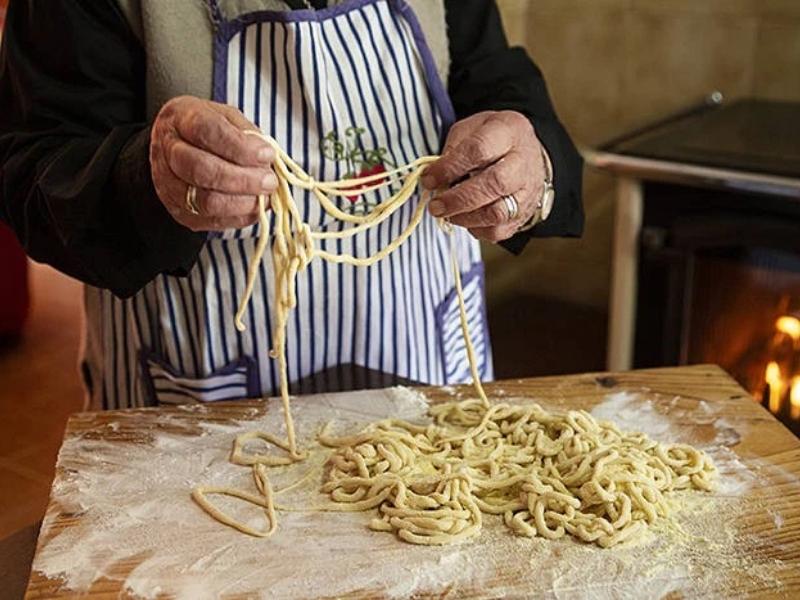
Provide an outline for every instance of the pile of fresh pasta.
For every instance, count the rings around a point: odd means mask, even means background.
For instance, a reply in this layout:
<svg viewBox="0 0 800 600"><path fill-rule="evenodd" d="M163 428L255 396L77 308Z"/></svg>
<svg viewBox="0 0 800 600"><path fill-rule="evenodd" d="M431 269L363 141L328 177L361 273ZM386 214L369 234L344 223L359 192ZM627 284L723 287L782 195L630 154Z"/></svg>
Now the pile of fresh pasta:
<svg viewBox="0 0 800 600"><path fill-rule="evenodd" d="M649 524L670 515L668 495L686 489L711 490L717 472L706 454L686 444L664 445L641 433L622 433L610 422L599 422L583 410L553 414L534 404L491 404L482 388L469 332L457 260L451 243L451 261L466 352L477 398L431 406L432 424L421 425L390 419L372 423L357 435L336 438L323 431L319 437L320 444L333 448L321 489L334 503L318 510L375 511L370 528L394 533L405 542L429 545L454 543L480 534L484 514L502 515L506 526L516 534L554 539L568 535L606 548L641 535ZM409 223L392 243L369 257L330 254L315 247L318 240L351 236L380 224L413 197L424 168L438 157L423 157L408 165L369 177L331 182L316 182L268 136L262 136L276 151L275 169L280 186L268 201L276 224L270 233L266 197L259 197L261 235L249 270L245 294L234 321L239 330L263 255L270 239L276 288L274 345L269 354L277 360L287 440L259 431L243 433L235 439L231 463L252 467L256 492L200 485L191 492L195 501L214 518L249 535L268 537L277 529L276 507L267 469L304 460L306 455L297 448L289 398L285 351L285 330L289 312L296 307L296 279L314 258L359 266L371 266L401 246L420 224L429 198L421 196ZM331 217L351 224L340 231L314 232L301 218L289 186L310 190ZM263 508L269 526L261 531L224 513L208 500L210 494L229 495ZM361 216L341 211L331 198L376 190L395 185L398 191ZM245 444L257 438L284 451L282 455L246 453ZM446 232L452 233L449 223L439 222Z"/></svg>
<svg viewBox="0 0 800 600"><path fill-rule="evenodd" d="M519 535L555 539L568 535L606 548L641 535L648 524L669 515L668 493L683 489L711 490L716 471L706 454L685 444L663 445L640 433L623 433L611 422L598 422L584 410L553 414L534 404L488 404L479 399L431 406L430 413L435 423L422 426L391 419L371 424L357 435L336 439L323 433L319 441L335 448L323 489L333 500L352 510L378 509L370 525L371 529L394 532L404 541L419 544L449 544L480 533L484 513L502 515L506 526Z"/></svg>

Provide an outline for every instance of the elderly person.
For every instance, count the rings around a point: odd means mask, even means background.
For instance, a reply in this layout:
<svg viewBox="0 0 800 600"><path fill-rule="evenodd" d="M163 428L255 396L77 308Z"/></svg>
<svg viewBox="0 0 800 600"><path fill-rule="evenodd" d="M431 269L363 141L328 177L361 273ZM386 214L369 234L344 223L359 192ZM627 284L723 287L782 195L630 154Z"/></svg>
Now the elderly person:
<svg viewBox="0 0 800 600"><path fill-rule="evenodd" d="M491 357L485 318L479 239L500 243L518 253L532 236L578 235L582 229L581 161L552 108L541 73L520 48L508 48L494 0L11 0L0 65L0 217L11 225L30 256L85 282L86 337L82 368L93 407L116 408L172 402L221 400L270 394L277 390L276 367L270 357L274 284L268 257L264 260L243 333L234 329L233 314L242 295L249 261L259 235L256 195L274 192L273 151L262 139L242 132L254 128L270 135L311 175L320 181L380 173L424 155L442 153L424 174L422 185L437 192L419 229L400 249L370 268L314 262L298 279L298 305L287 325L287 356L290 381L336 365L351 363L423 382L452 383L468 379L449 264L447 235L436 226L435 216L453 222L470 324L483 377L491 377ZM387 244L409 221L419 195L379 227L343 241L322 242L323 248L364 256ZM296 192L303 219L316 229L334 227L311 194ZM339 205L358 214L381 200L379 192L357 193Z"/></svg>

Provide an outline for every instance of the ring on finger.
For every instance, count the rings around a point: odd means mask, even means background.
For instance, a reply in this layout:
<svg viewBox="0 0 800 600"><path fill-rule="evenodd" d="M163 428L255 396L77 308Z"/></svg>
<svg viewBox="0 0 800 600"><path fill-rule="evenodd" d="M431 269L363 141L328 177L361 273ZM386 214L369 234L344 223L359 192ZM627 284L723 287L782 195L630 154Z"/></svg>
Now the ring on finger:
<svg viewBox="0 0 800 600"><path fill-rule="evenodd" d="M195 185L189 184L187 188L186 196L185 201L186 208L188 212L194 215L199 215L200 213L199 207L197 203L197 189Z"/></svg>
<svg viewBox="0 0 800 600"><path fill-rule="evenodd" d="M507 214L507 220L512 221L516 218L519 212L519 205L516 199L513 194L512 194L501 197L501 199L505 206Z"/></svg>

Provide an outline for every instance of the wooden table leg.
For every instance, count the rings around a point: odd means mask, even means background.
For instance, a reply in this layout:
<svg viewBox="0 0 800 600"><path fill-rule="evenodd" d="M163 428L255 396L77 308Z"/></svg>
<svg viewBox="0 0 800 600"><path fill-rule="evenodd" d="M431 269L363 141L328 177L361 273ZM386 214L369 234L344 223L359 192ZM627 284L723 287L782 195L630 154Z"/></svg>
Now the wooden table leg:
<svg viewBox="0 0 800 600"><path fill-rule="evenodd" d="M616 209L612 256L612 271L609 316L609 330L607 352L607 365L609 370L622 371L631 369L633 365L633 350L635 330L639 236L642 223L643 201L642 184L640 180L626 177L619 177L617 186Z"/></svg>

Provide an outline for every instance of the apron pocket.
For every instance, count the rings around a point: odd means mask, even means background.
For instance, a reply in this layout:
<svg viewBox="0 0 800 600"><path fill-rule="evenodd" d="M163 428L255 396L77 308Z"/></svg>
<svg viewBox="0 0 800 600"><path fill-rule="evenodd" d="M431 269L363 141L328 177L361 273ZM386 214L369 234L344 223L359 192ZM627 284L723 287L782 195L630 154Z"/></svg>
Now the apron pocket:
<svg viewBox="0 0 800 600"><path fill-rule="evenodd" d="M140 356L145 384L145 388L149 404L182 404L196 402L208 402L245 399L259 396L258 374L256 362L253 358L245 356L213 372L206 377L194 378L179 374L169 365L150 350L143 349Z"/></svg>
<svg viewBox="0 0 800 600"><path fill-rule="evenodd" d="M444 384L464 383L472 380L466 353L466 348L461 328L459 302L454 287L436 308L436 325L439 350L444 371ZM463 292L470 336L474 348L480 375L482 379L486 377L489 370L488 328L485 310L484 293L484 276L483 263L477 262L472 265L468 272L461 274Z"/></svg>

